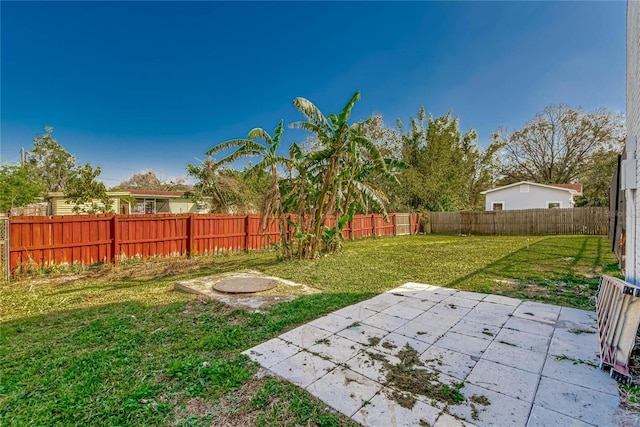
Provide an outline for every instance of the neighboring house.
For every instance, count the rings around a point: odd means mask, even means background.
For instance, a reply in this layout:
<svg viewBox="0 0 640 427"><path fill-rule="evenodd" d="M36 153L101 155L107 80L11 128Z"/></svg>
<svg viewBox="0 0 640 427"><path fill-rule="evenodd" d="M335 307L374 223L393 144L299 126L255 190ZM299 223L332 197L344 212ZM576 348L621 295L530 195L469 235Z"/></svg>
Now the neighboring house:
<svg viewBox="0 0 640 427"><path fill-rule="evenodd" d="M76 215L77 213L73 212L74 204L66 201L63 192L48 192L46 199L48 200L49 208L49 215ZM130 194L126 192L117 191L119 192L107 192L107 194L112 201L111 213L112 212L124 213L121 211L126 208L126 199ZM99 205L100 203L96 200Z"/></svg>
<svg viewBox="0 0 640 427"><path fill-rule="evenodd" d="M626 207L626 242L625 246L626 254L625 276L627 281L636 285L640 284L640 219L638 215L640 211L640 198L637 193L638 183L640 183L640 166L638 162L638 144L640 140L640 1L627 1L627 42L626 111L627 142L626 147L626 158L622 174L625 178L621 180L621 187L625 191Z"/></svg>
<svg viewBox="0 0 640 427"><path fill-rule="evenodd" d="M195 203L191 199L184 197L184 192L180 191L164 191L131 189L129 190L106 192L113 202L111 211L115 213L126 214L186 213L208 213L208 205L205 203ZM62 192L48 193L47 199L49 200L49 215L71 215L75 214L73 211L74 204L66 201Z"/></svg>
<svg viewBox="0 0 640 427"><path fill-rule="evenodd" d="M124 191L128 192L135 201L131 203L130 213L135 214L175 213L207 213L209 208L207 203L197 203L184 196L185 192L183 191L142 190L138 189L125 189Z"/></svg>
<svg viewBox="0 0 640 427"><path fill-rule="evenodd" d="M525 181L516 183L488 190L480 193L486 195L486 206L485 210L489 211L504 210L517 210L543 208L570 208L574 207L574 196L582 195L582 184L560 184L548 185Z"/></svg>

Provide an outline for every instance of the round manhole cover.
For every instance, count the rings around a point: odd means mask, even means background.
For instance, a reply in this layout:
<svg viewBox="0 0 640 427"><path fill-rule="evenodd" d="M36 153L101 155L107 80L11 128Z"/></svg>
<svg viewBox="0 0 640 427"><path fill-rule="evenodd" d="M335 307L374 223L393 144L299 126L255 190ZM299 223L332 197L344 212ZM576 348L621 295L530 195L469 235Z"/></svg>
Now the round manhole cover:
<svg viewBox="0 0 640 427"><path fill-rule="evenodd" d="M277 282L275 280L266 278L228 278L220 281L213 285L213 288L218 291L228 293L250 293L266 291L277 286Z"/></svg>

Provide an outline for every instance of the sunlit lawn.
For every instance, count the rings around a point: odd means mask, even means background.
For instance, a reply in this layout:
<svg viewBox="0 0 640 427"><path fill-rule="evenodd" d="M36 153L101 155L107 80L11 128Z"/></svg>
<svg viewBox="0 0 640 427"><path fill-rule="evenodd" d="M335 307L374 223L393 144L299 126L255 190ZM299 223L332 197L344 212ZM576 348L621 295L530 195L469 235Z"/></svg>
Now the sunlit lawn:
<svg viewBox="0 0 640 427"><path fill-rule="evenodd" d="M256 368L240 352L309 320L410 281L506 295L583 308L592 309L599 273L617 274L616 262L605 237L466 237L429 235L347 241L341 254L312 261L279 262L271 252L148 263L94 271L86 278L64 277L49 282L44 276L0 286L3 322L0 327L0 425L208 425L217 424L250 425L345 425L346 421L301 390L275 379L255 379ZM172 291L174 281L180 279L250 268L322 289L322 294L301 297L293 302L276 305L264 314L231 309L218 303L197 301L193 296Z"/></svg>

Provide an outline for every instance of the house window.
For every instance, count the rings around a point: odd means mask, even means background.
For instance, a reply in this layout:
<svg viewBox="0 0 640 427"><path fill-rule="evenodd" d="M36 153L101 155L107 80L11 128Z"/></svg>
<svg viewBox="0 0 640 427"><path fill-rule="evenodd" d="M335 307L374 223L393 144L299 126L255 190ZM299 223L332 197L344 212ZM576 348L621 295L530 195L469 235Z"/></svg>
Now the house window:
<svg viewBox="0 0 640 427"><path fill-rule="evenodd" d="M499 211L503 210L504 206L504 202L492 202L492 210L495 211Z"/></svg>
<svg viewBox="0 0 640 427"><path fill-rule="evenodd" d="M519 186L521 194L522 193L528 193L530 190L530 186L527 184L523 184Z"/></svg>
<svg viewBox="0 0 640 427"><path fill-rule="evenodd" d="M547 202L547 206L549 209L560 208L561 208L561 202Z"/></svg>

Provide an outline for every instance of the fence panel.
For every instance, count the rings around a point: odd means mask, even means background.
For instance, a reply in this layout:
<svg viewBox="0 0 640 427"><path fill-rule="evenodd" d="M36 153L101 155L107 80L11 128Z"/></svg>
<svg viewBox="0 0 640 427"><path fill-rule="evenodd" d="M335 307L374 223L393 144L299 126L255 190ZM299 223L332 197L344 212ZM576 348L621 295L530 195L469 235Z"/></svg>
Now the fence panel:
<svg viewBox="0 0 640 427"><path fill-rule="evenodd" d="M108 225L113 215L72 215L61 217L16 217L10 219L10 236L9 247L11 272L22 265L33 264L39 266L47 266L53 264L92 264L100 262L109 262L113 261L112 238Z"/></svg>
<svg viewBox="0 0 640 427"><path fill-rule="evenodd" d="M394 214L395 235L411 235L411 214Z"/></svg>
<svg viewBox="0 0 640 427"><path fill-rule="evenodd" d="M188 238L189 215L159 214L149 214L141 215L131 214L129 215L119 215L117 222L117 234L119 238L115 244L117 256L124 258L143 258L163 256L181 256L189 253Z"/></svg>
<svg viewBox="0 0 640 427"><path fill-rule="evenodd" d="M490 235L549 235L570 234L593 235L606 235L609 227L609 210L605 207L582 207L580 208L558 209L539 209L504 211L433 212L430 215L430 224L432 233L455 234Z"/></svg>

